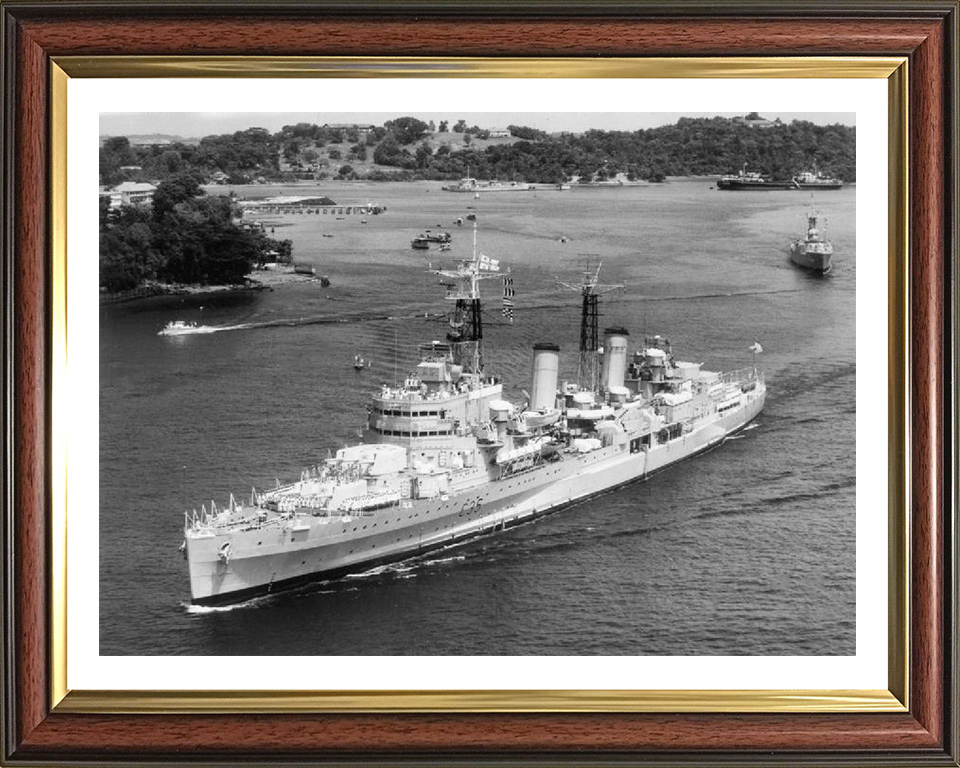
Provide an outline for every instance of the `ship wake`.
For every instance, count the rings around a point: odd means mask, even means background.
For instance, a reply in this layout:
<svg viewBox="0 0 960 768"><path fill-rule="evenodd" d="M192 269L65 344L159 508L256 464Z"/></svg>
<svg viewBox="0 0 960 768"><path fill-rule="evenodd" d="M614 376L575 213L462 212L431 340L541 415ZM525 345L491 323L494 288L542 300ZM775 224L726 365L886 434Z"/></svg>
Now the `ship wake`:
<svg viewBox="0 0 960 768"><path fill-rule="evenodd" d="M186 615L202 615L224 613L236 610L253 607L263 602L270 597L270 594L233 604L220 606L210 606L198 605L187 602L181 602L180 605L184 608Z"/></svg>

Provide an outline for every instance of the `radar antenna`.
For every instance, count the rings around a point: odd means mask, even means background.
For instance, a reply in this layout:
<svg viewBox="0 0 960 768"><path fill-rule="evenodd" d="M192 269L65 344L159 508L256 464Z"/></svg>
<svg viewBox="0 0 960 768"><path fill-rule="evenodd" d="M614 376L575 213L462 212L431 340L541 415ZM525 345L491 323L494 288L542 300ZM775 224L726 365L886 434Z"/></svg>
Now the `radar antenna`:
<svg viewBox="0 0 960 768"><path fill-rule="evenodd" d="M593 263L594 254L580 254L584 259L582 266L582 281L578 284L569 283L556 279L558 287L579 293L582 298L578 375L579 388L595 392L599 391L599 333L598 329L599 305L599 296L604 294L623 289L623 284L603 284L599 283L602 261L597 261L594 268Z"/></svg>
<svg viewBox="0 0 960 768"><path fill-rule="evenodd" d="M480 281L502 277L498 259L492 259L477 250L477 225L474 221L473 238L473 256L469 259L456 260L457 267L451 269L431 268L428 271L445 279L441 283L446 286L446 299L455 302L447 338L453 349L454 363L462 366L464 371L481 374L483 370L483 344L482 305L480 291Z"/></svg>

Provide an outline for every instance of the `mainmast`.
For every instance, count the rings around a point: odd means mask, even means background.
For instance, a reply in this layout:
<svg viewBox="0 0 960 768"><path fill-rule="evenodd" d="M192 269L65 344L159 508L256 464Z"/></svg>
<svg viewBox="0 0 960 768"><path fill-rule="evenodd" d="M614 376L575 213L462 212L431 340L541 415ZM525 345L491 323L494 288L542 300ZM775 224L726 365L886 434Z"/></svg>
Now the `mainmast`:
<svg viewBox="0 0 960 768"><path fill-rule="evenodd" d="M429 269L433 273L449 280L445 284L447 288L446 299L454 301L455 305L447 337L453 347L454 363L462 366L464 371L479 374L483 372L483 332L480 284L482 280L500 277L499 260L492 259L477 251L477 225L474 221L472 258L468 260L458 260L456 269Z"/></svg>
<svg viewBox="0 0 960 768"><path fill-rule="evenodd" d="M579 388L595 392L599 391L599 335L598 324L600 295L624 288L621 284L600 284L599 280L602 262L598 262L596 268L592 268L588 258L584 263L581 283L576 285L557 280L558 287L578 292L582 297L578 376Z"/></svg>

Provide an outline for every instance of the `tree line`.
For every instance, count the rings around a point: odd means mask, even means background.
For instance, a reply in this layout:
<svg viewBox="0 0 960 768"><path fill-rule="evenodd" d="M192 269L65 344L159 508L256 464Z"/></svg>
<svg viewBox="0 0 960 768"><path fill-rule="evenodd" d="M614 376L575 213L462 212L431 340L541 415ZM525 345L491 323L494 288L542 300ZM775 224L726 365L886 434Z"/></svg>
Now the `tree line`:
<svg viewBox="0 0 960 768"><path fill-rule="evenodd" d="M114 292L136 288L148 281L204 285L241 284L252 267L270 258L289 257L292 246L290 240L278 241L265 236L261 230L244 228L239 223L240 212L235 200L226 196L207 196L200 187L198 177L190 173L181 173L158 184L151 206L124 205L111 209L107 197L100 198L100 285L103 290Z"/></svg>
<svg viewBox="0 0 960 768"><path fill-rule="evenodd" d="M630 179L663 180L666 176L717 175L736 172L745 165L750 170L784 179L814 167L849 182L856 180L856 128L838 124L822 126L808 121L776 122L760 128L732 118L681 118L676 124L632 131L589 130L583 133L550 134L527 126L509 125L512 142L486 143L491 131L459 120L451 128L446 120L437 125L407 116L370 128L321 126L305 123L284 127L274 134L261 127L204 138L196 145L177 143L161 146L134 147L124 136L107 139L100 150L101 184L112 185L128 178L165 179L190 171L209 181L218 173L226 183L247 183L256 179L272 181L338 176L342 178L450 180L469 175L479 178L533 182L600 181L622 175ZM284 163L312 171L281 169Z"/></svg>

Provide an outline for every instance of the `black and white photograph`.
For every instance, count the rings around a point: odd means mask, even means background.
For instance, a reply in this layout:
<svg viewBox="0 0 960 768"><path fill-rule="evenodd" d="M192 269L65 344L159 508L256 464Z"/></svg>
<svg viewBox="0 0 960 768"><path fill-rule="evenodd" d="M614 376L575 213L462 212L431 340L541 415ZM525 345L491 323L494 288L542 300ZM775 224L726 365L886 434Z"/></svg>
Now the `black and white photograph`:
<svg viewBox="0 0 960 768"><path fill-rule="evenodd" d="M565 112L101 112L99 118L98 490L99 654L103 656L855 656L857 652L857 113L788 111L580 112Z"/></svg>

